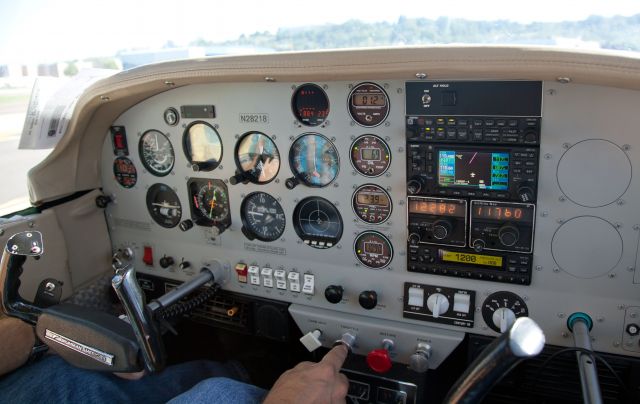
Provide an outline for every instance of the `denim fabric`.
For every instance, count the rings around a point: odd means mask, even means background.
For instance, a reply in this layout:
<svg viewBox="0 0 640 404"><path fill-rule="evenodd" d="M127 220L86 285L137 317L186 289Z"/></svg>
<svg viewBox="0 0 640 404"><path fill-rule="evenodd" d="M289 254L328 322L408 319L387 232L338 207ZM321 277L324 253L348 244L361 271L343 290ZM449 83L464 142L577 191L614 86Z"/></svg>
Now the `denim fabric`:
<svg viewBox="0 0 640 404"><path fill-rule="evenodd" d="M73 367L57 356L50 355L35 363L25 366L10 374L0 378L0 403L40 403L44 402L67 403L164 403L190 389L203 380L209 378L214 381L219 379L224 392L220 402L215 396L206 397L209 403L228 403L228 397L251 398L261 389L231 379L247 380L246 375L239 364L232 362L225 364L208 361L195 361L167 367L164 371L132 381L122 379L109 373L93 372ZM193 396L204 400L204 390L197 389ZM212 394L223 394L212 388Z"/></svg>
<svg viewBox="0 0 640 404"><path fill-rule="evenodd" d="M168 404L179 404L220 403L231 404L235 403L242 404L250 404L262 402L267 392L261 388L231 379L219 377L204 380L191 389L171 400Z"/></svg>

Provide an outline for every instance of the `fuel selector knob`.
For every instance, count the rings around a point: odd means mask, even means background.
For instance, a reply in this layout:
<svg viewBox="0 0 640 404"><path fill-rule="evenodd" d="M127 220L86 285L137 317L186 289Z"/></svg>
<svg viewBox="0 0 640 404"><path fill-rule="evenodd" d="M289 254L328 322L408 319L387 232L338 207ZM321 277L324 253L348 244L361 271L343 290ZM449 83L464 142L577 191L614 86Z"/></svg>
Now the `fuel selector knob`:
<svg viewBox="0 0 640 404"><path fill-rule="evenodd" d="M452 223L448 220L441 219L434 222L432 232L434 238L438 240L443 240L452 233L453 227Z"/></svg>
<svg viewBox="0 0 640 404"><path fill-rule="evenodd" d="M359 298L359 303L363 308L367 310L371 310L377 306L377 293L374 291L364 291L360 293Z"/></svg>
<svg viewBox="0 0 640 404"><path fill-rule="evenodd" d="M434 293L429 296L427 300L427 308L431 311L433 318L437 318L441 315L447 312L450 304L448 298L444 295L440 293Z"/></svg>
<svg viewBox="0 0 640 404"><path fill-rule="evenodd" d="M344 291L343 287L342 287L338 285L329 285L325 290L325 297L330 303L335 304L339 303L342 299Z"/></svg>
<svg viewBox="0 0 640 404"><path fill-rule="evenodd" d="M498 237L501 243L505 246L510 247L514 245L518 242L520 234L519 229L512 225L506 224L501 227L498 232Z"/></svg>
<svg viewBox="0 0 640 404"><path fill-rule="evenodd" d="M495 327L499 329L501 333L506 332L516 320L516 316L514 312L510 309L505 307L503 307L496 310L492 316L492 320Z"/></svg>

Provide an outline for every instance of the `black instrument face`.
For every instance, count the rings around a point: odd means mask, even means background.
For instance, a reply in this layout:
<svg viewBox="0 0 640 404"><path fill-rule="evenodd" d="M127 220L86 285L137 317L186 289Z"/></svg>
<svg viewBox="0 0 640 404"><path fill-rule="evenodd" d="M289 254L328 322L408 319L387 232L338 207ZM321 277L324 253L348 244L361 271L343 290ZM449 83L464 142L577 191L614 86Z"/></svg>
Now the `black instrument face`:
<svg viewBox="0 0 640 404"><path fill-rule="evenodd" d="M156 223L165 228L173 228L180 222L182 211L181 204L177 194L168 186L164 184L158 183L153 185L147 190L146 203L149 214Z"/></svg>
<svg viewBox="0 0 640 404"><path fill-rule="evenodd" d="M366 184L359 187L354 193L352 201L354 211L359 218L367 223L378 224L385 222L391 216L392 206L391 197L384 189L377 185L371 184Z"/></svg>
<svg viewBox="0 0 640 404"><path fill-rule="evenodd" d="M114 160L113 169L114 175L116 180L119 184L125 188L131 188L136 185L137 179L137 171L133 162L129 159L125 157L119 157Z"/></svg>
<svg viewBox="0 0 640 404"><path fill-rule="evenodd" d="M304 243L312 247L322 249L331 247L339 241L342 235L343 229L343 223L340 213L332 203L325 199L320 197L308 197L299 202L294 210L293 217L293 223L295 231Z"/></svg>
<svg viewBox="0 0 640 404"><path fill-rule="evenodd" d="M329 114L329 100L324 90L316 84L305 84L298 87L295 91L292 98L292 110L297 120L302 124L306 126L317 126L323 123Z"/></svg>
<svg viewBox="0 0 640 404"><path fill-rule="evenodd" d="M381 233L374 231L366 231L359 234L354 243L354 251L358 260L366 267L374 269L379 269L388 266L393 257L393 248L391 242Z"/></svg>
<svg viewBox="0 0 640 404"><path fill-rule="evenodd" d="M356 139L352 145L350 154L353 167L361 174L368 177L377 177L386 172L389 167L391 160L391 153L389 147L384 140L374 135L363 135Z"/></svg>
<svg viewBox="0 0 640 404"><path fill-rule="evenodd" d="M230 225L230 208L227 188L223 181L214 179L194 179L189 180L188 186L190 197L191 211L195 223L201 226L218 226L224 229Z"/></svg>
<svg viewBox="0 0 640 404"><path fill-rule="evenodd" d="M355 122L362 126L369 127L379 126L385 120L389 113L390 107L389 98L385 91L379 86L373 83L361 83L354 87L349 96L348 106L350 115Z"/></svg>
<svg viewBox="0 0 640 404"><path fill-rule="evenodd" d="M482 310L483 319L490 328L497 332L502 332L496 324L501 317L505 315L505 309L511 311L516 318L528 316L528 308L524 300L514 293L506 291L499 291L488 296L483 303Z"/></svg>
<svg viewBox="0 0 640 404"><path fill-rule="evenodd" d="M279 152L273 140L263 133L257 132L248 132L238 142L236 149L236 164L245 179L253 183L260 184L265 184L271 181L277 176L280 166L280 157Z"/></svg>
<svg viewBox="0 0 640 404"><path fill-rule="evenodd" d="M243 201L241 207L241 217L243 225L243 232L249 238L268 242L276 240L283 234L286 222L285 214L279 202L272 196L263 192L255 192L248 195Z"/></svg>
<svg viewBox="0 0 640 404"><path fill-rule="evenodd" d="M139 152L140 158L145 168L154 175L162 177L168 175L173 168L175 161L175 156L173 147L168 137L159 131L155 130L149 130L142 135L139 142Z"/></svg>
<svg viewBox="0 0 640 404"><path fill-rule="evenodd" d="M289 152L289 160L291 169L298 180L311 187L325 187L335 180L338 174L339 168L339 157L338 152L334 144L324 136L316 133L309 133L298 137L294 142Z"/></svg>
<svg viewBox="0 0 640 404"><path fill-rule="evenodd" d="M190 124L185 131L183 137L183 146L186 157L196 171L211 171L218 167L221 161L223 152L222 143L219 135L215 129L207 123L201 121L197 121Z"/></svg>

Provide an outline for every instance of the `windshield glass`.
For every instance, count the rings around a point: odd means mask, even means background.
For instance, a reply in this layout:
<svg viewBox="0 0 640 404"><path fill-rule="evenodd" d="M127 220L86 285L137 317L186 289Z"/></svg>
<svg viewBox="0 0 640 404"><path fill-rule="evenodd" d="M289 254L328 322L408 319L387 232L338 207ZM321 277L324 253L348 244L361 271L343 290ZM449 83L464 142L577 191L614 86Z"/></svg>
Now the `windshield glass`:
<svg viewBox="0 0 640 404"><path fill-rule="evenodd" d="M397 0L390 2L325 0L314 4L290 0L275 2L239 0L230 2L194 1L179 2L159 0L149 1L112 0L108 2L89 0L65 0L55 1L36 0L27 2L1 2L0 10L4 22L0 25L0 164L0 216L27 204L26 171L48 154L47 150L21 150L16 153L33 83L37 77L54 77L64 81L90 68L110 69L117 71L160 61L221 55L364 47L449 44L543 45L570 48L618 50L637 55L640 50L640 2L634 0L583 1L579 2L540 0L530 2L478 0L435 2Z"/></svg>

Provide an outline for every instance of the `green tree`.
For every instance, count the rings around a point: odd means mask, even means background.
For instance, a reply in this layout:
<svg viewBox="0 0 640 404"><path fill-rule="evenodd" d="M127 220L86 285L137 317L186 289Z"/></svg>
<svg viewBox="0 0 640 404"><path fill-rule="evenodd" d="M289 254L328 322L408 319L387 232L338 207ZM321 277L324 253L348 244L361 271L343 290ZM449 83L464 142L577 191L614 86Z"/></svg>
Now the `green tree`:
<svg viewBox="0 0 640 404"><path fill-rule="evenodd" d="M78 73L78 69L74 61L70 61L72 62L69 62L63 72L64 75L69 77L74 76Z"/></svg>

